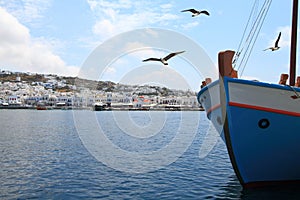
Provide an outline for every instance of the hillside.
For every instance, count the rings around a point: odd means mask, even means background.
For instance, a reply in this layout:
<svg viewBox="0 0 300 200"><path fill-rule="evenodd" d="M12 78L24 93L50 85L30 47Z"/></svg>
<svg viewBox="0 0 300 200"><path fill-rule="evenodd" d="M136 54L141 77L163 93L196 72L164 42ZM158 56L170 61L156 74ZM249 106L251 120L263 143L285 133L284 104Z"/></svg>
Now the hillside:
<svg viewBox="0 0 300 200"><path fill-rule="evenodd" d="M192 96L196 94L191 91L172 90L165 87L153 86L146 86L134 85L136 86L120 84L109 81L99 81L83 79L76 77L71 77L61 76L50 74L45 75L45 74L22 73L20 72L6 72L2 71L0 74L0 82L14 82L18 81L16 77L20 77L21 82L25 82L29 84L36 84L37 82L44 83L56 81L57 82L63 82L65 86L57 86L52 89L59 91L70 91L74 90L72 86L76 86L76 90L79 90L85 88L92 90L97 90L107 92L127 92L134 93L140 95L150 95L171 96L169 95L178 96L184 95L188 96Z"/></svg>

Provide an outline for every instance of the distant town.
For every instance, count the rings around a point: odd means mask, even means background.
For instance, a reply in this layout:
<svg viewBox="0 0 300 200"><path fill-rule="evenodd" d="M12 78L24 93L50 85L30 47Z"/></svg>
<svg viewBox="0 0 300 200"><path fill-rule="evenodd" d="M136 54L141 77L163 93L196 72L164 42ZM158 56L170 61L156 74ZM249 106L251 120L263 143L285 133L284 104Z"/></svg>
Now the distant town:
<svg viewBox="0 0 300 200"><path fill-rule="evenodd" d="M201 110L200 106L196 98L196 93L192 91L172 90L164 87L145 85L130 85L120 84L108 81L98 81L82 79L77 77L66 77L50 74L25 73L21 72L13 72L5 70L1 70L0 75L0 108L23 109L29 108L36 109L83 109L106 110Z"/></svg>

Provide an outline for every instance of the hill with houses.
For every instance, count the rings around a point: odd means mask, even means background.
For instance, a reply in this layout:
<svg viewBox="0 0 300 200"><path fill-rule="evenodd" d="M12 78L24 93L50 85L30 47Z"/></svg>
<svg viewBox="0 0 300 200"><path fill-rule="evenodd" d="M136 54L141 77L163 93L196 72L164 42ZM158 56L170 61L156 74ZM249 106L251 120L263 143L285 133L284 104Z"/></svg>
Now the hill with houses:
<svg viewBox="0 0 300 200"><path fill-rule="evenodd" d="M100 103L111 106L115 105L126 104L131 106L140 106L138 107L153 105L153 106L161 104L167 105L169 104L178 106L183 105L193 107L199 107L199 106L196 100L196 93L192 91L186 91L170 89L165 87L145 85L129 85L116 83L109 81L100 81L90 80L74 77L59 76L54 74L42 74L4 71L0 71L0 104L3 103L11 105L16 104L20 105L35 106L41 103L51 106L61 105L83 107L91 107L96 103Z"/></svg>

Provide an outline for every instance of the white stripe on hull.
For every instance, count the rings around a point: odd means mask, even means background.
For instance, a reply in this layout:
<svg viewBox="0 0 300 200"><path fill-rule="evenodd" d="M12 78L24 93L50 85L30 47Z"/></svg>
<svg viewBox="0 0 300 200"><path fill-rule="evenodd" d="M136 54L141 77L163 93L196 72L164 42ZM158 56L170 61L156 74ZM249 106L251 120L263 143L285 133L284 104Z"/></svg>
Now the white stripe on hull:
<svg viewBox="0 0 300 200"><path fill-rule="evenodd" d="M229 102L239 103L242 104L261 107L273 109L277 109L292 112L300 112L300 99L294 99L290 97L296 94L292 90L286 90L284 89L267 87L252 85L242 84L244 83L229 82Z"/></svg>

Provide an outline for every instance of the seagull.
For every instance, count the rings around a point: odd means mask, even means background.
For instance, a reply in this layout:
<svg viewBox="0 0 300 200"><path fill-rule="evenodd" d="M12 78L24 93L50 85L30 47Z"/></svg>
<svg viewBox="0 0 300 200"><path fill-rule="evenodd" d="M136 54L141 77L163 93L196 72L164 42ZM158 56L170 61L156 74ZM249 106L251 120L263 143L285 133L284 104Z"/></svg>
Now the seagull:
<svg viewBox="0 0 300 200"><path fill-rule="evenodd" d="M270 47L264 50L265 51L270 49L271 51L275 51L279 49L280 47L278 45L281 35L281 32L280 32L277 39L275 43L275 46L274 47Z"/></svg>
<svg viewBox="0 0 300 200"><path fill-rule="evenodd" d="M175 52L171 53L165 57L163 58L150 58L143 60L143 62L150 61L159 61L163 63L164 65L168 65L167 59L168 60L173 57L186 51L181 51L179 52Z"/></svg>
<svg viewBox="0 0 300 200"><path fill-rule="evenodd" d="M193 13L192 16L193 17L197 16L201 14L204 14L209 16L210 15L208 11L204 10L201 11L193 9L188 9L180 11L183 12L192 12Z"/></svg>

